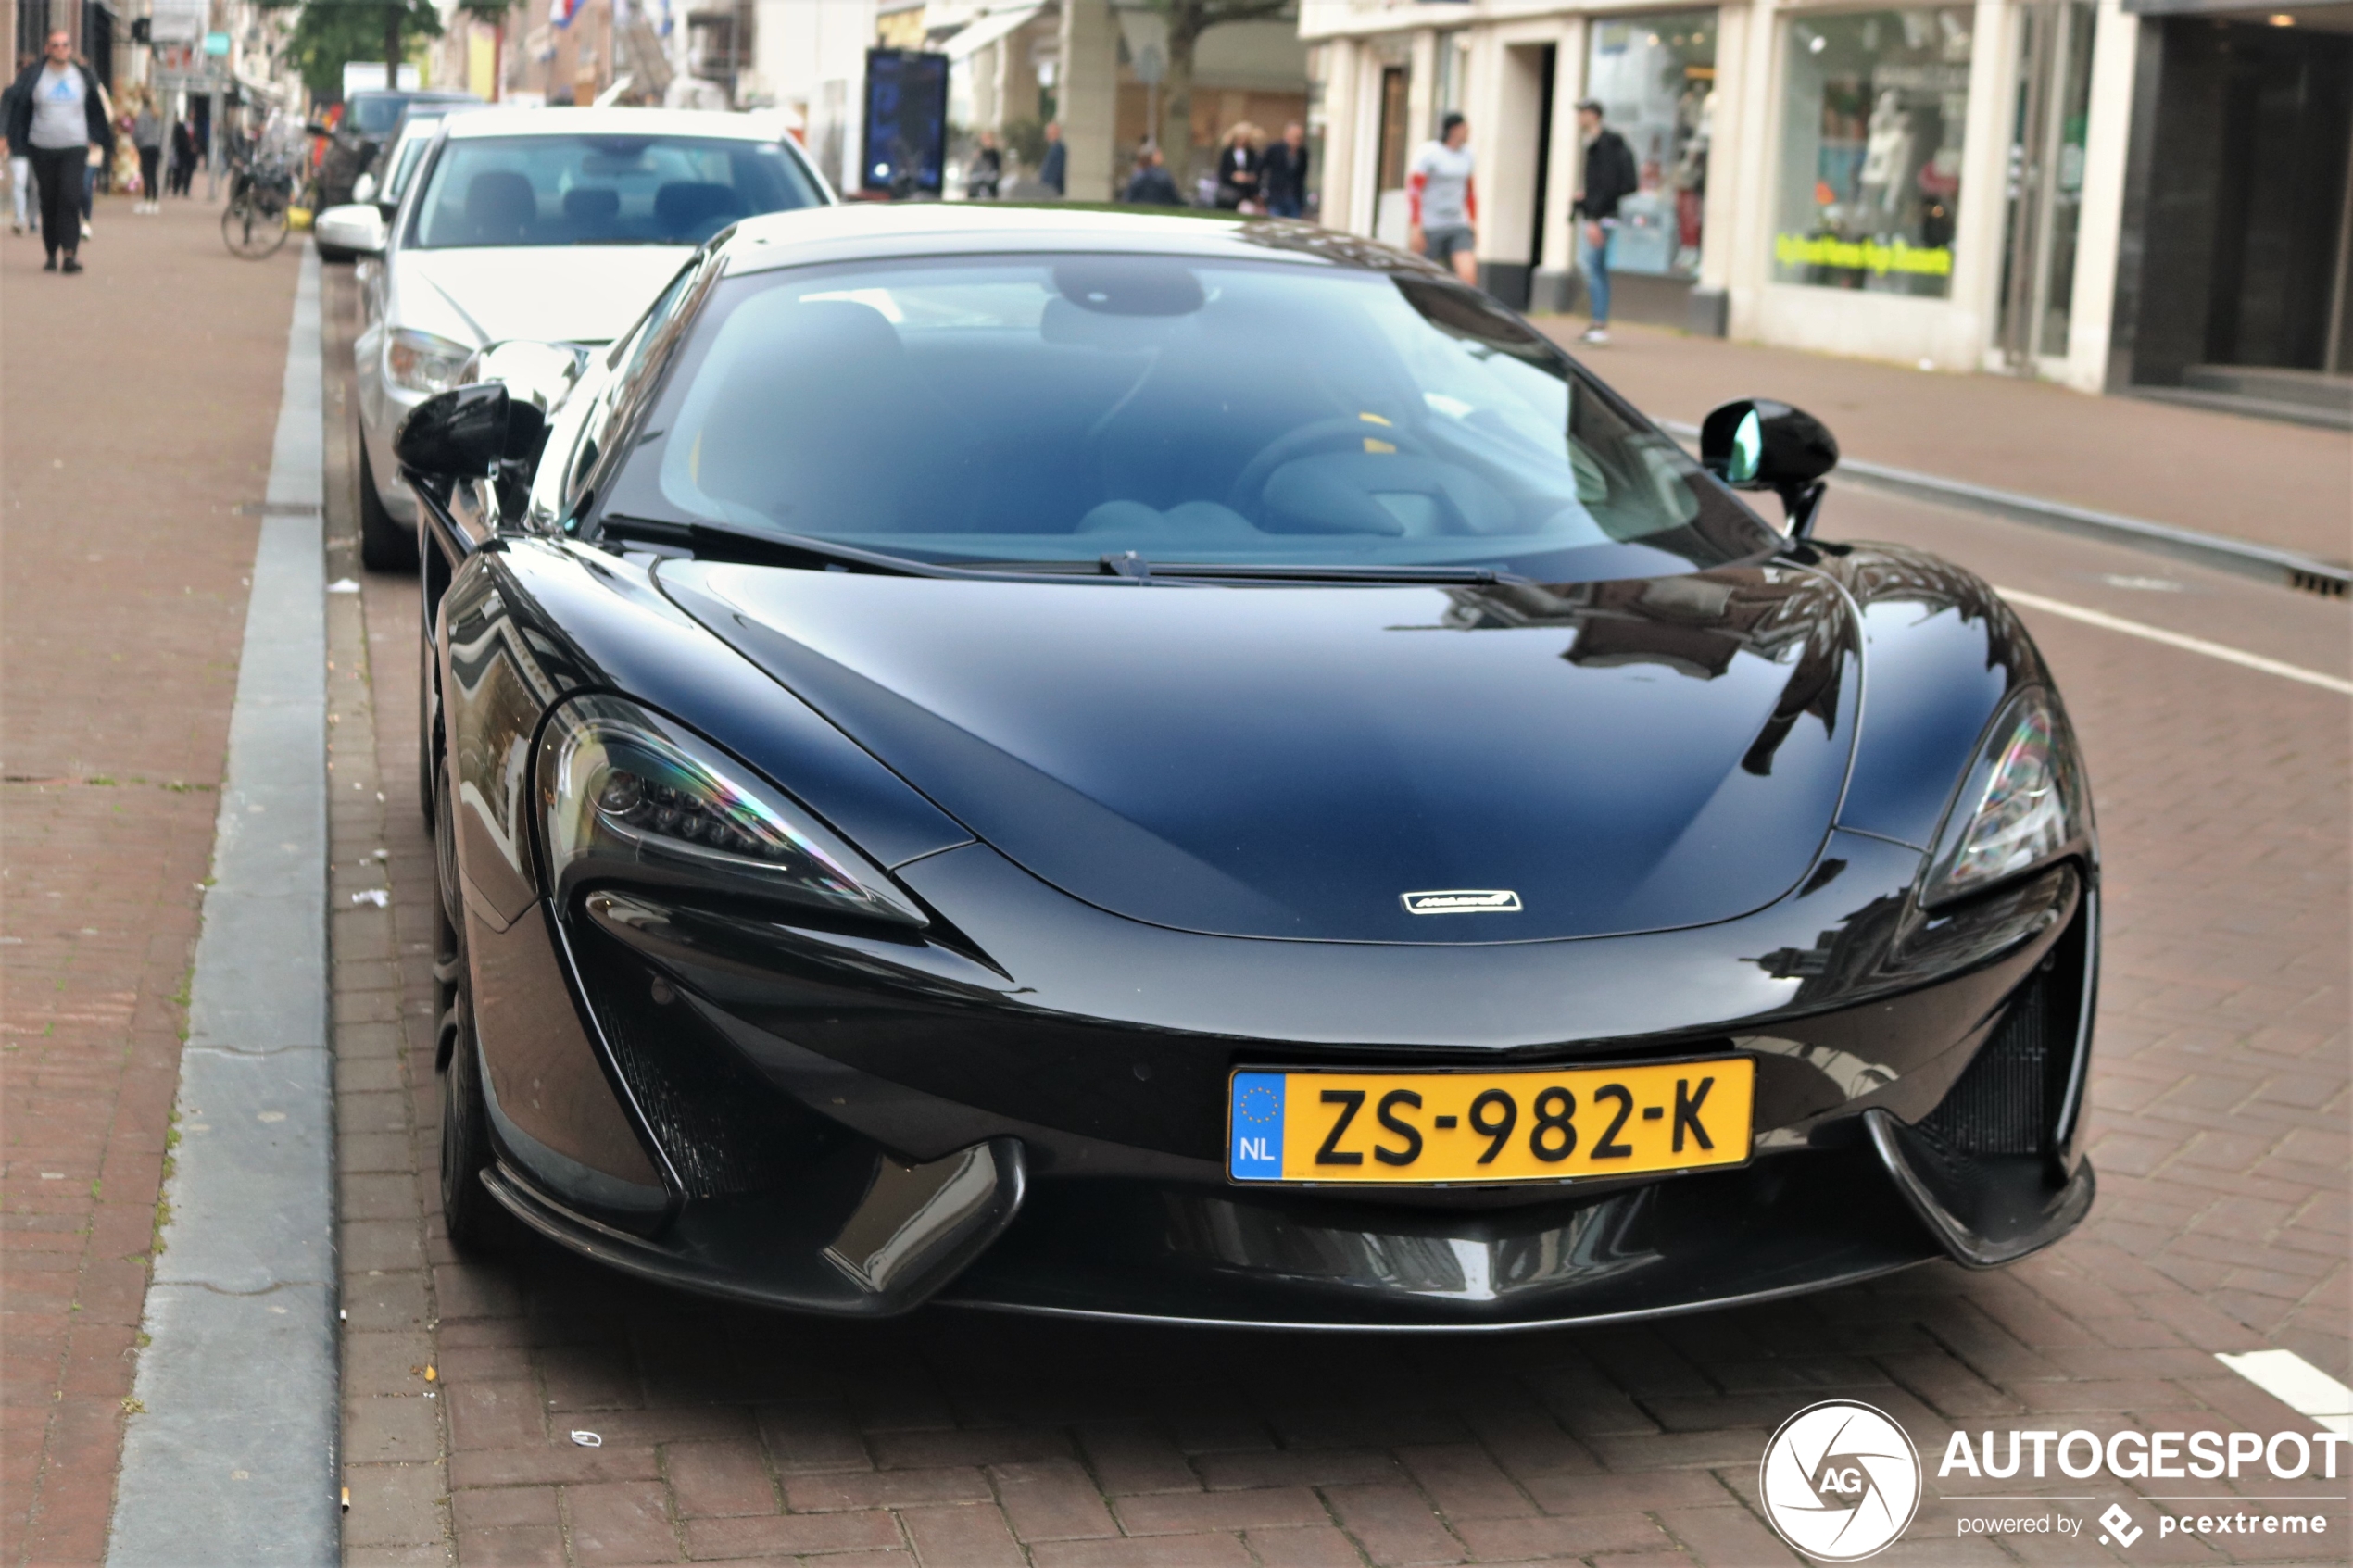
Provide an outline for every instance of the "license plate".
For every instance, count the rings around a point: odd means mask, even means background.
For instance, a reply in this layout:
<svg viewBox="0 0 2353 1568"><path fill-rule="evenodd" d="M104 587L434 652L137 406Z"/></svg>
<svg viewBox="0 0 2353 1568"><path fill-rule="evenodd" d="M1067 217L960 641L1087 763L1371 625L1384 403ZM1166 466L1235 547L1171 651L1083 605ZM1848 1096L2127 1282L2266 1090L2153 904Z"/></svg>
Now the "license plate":
<svg viewBox="0 0 2353 1568"><path fill-rule="evenodd" d="M1241 1183L1478 1184L1567 1180L1740 1164L1751 1155L1754 1063L1743 1056L1692 1061L1512 1072L1359 1073L1246 1070L1232 1074L1229 1103L1229 1177Z"/></svg>

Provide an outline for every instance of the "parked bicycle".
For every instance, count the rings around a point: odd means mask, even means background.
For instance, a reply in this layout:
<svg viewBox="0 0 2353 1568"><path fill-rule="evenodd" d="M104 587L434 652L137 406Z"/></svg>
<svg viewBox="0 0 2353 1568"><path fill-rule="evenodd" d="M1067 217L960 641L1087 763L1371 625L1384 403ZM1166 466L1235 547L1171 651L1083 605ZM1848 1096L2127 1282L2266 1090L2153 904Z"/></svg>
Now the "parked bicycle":
<svg viewBox="0 0 2353 1568"><path fill-rule="evenodd" d="M265 258L283 247L289 232L289 209L294 204L296 174L291 165L239 158L232 163L230 190L221 220L222 235L232 253L248 259Z"/></svg>

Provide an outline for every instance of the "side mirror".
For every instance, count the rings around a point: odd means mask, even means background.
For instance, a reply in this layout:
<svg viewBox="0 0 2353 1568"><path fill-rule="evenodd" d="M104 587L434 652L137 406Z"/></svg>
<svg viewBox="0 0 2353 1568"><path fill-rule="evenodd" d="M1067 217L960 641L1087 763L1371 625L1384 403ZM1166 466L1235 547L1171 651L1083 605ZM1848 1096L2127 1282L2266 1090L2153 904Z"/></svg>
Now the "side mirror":
<svg viewBox="0 0 2353 1568"><path fill-rule="evenodd" d="M1766 399L1743 399L1719 406L1707 415L1701 428L1701 464L1723 483L1735 488L1775 491L1784 502L1791 538L1803 539L1810 533L1824 489L1822 480L1839 462L1838 445L1827 428L1810 415L1789 405Z"/></svg>
<svg viewBox="0 0 2353 1568"><path fill-rule="evenodd" d="M385 220L378 207L363 201L328 208L317 215L313 224L315 237L320 244L359 254L379 255L384 250L387 239Z"/></svg>
<svg viewBox="0 0 2353 1568"><path fill-rule="evenodd" d="M377 182L373 172L362 172L354 182L351 192L353 203L372 203L376 194Z"/></svg>
<svg viewBox="0 0 2353 1568"><path fill-rule="evenodd" d="M535 459L546 434L546 417L536 406L512 399L503 383L488 383L457 387L426 399L405 416L395 435L394 451L403 469L429 477L471 478L488 476L501 461Z"/></svg>

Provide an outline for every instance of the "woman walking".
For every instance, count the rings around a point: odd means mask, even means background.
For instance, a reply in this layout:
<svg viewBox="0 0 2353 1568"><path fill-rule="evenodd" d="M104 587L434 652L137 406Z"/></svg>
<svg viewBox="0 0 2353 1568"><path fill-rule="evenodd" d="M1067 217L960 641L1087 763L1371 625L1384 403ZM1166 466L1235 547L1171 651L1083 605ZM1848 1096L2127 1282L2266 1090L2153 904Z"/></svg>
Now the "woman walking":
<svg viewBox="0 0 2353 1568"><path fill-rule="evenodd" d="M1231 126L1219 151L1216 169L1216 206L1224 210L1264 211L1259 197L1260 156L1256 146L1257 132L1247 120Z"/></svg>
<svg viewBox="0 0 2353 1568"><path fill-rule="evenodd" d="M158 182L163 147L164 126L151 97L143 101L132 124L132 139L138 157L141 199L135 210L151 214L159 212L161 193Z"/></svg>
<svg viewBox="0 0 2353 1568"><path fill-rule="evenodd" d="M29 147L40 198L44 245L48 257L44 270L77 273L83 270L77 257L82 230L82 201L92 146L109 146L113 139L98 84L90 71L72 57L70 35L62 30L48 34L43 62L28 67L19 78L6 138L12 147Z"/></svg>

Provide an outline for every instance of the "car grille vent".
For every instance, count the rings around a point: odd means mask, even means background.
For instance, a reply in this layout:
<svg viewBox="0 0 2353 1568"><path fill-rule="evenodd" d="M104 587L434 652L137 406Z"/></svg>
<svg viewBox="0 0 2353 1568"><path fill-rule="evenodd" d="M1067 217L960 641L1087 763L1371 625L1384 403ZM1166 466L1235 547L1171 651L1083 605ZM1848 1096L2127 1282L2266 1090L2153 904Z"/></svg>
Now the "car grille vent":
<svg viewBox="0 0 2353 1568"><path fill-rule="evenodd" d="M667 1004L654 1000L656 976L636 956L611 940L591 933L583 940L584 979L622 1075L690 1198L707 1198L758 1190L779 1184L826 1146L827 1124L775 1090L673 989Z"/></svg>
<svg viewBox="0 0 2353 1568"><path fill-rule="evenodd" d="M1994 1034L1942 1102L1919 1127L1953 1153L1979 1156L2034 1154L2044 1149L2049 1120L2046 1109L2052 1051L2058 1037L2050 1023L2051 990L2045 972L2039 972L2018 994Z"/></svg>

